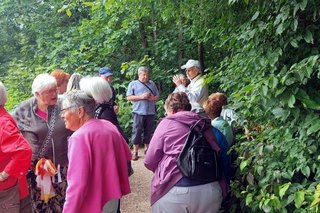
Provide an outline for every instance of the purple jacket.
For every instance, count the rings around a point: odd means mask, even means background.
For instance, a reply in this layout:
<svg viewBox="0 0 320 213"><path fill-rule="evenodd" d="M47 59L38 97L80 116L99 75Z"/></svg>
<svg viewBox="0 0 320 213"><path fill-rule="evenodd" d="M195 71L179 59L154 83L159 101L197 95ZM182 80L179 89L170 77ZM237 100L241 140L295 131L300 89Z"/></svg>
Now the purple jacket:
<svg viewBox="0 0 320 213"><path fill-rule="evenodd" d="M155 131L150 143L144 162L146 167L154 173L151 185L151 205L152 205L169 191L182 177L182 175L177 167L176 160L182 149L189 132L189 126L194 123L201 118L198 114L190 111L182 111L166 117L160 122ZM217 144L213 144L219 151L220 149ZM223 191L226 188L222 186Z"/></svg>

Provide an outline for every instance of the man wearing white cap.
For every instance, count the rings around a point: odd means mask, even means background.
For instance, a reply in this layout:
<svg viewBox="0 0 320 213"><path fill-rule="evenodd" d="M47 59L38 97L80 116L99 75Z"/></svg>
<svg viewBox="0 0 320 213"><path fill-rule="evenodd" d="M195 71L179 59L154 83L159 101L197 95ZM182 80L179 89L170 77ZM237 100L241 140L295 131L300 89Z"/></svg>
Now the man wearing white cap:
<svg viewBox="0 0 320 213"><path fill-rule="evenodd" d="M185 92L188 96L193 111L200 114L204 114L204 111L202 105L205 100L207 100L208 96L208 87L205 83L204 81L204 77L202 75L201 67L199 61L191 59L190 58L185 65L181 66L181 69L185 69L186 70L186 74L189 80L190 80L190 84L186 87L183 85L181 79L177 76L173 76L173 81L176 85L179 92Z"/></svg>

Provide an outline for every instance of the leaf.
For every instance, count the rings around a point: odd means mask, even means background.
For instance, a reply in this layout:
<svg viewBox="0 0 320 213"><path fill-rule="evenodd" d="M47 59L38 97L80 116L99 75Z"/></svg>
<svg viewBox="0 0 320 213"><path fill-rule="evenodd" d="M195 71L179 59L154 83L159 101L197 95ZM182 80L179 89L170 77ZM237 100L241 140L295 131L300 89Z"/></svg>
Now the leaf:
<svg viewBox="0 0 320 213"><path fill-rule="evenodd" d="M297 41L298 40L294 39L290 41L290 44L295 48L299 47L298 46Z"/></svg>
<svg viewBox="0 0 320 213"><path fill-rule="evenodd" d="M240 171L243 171L245 167L249 164L249 160L245 160L241 162L240 167Z"/></svg>
<svg viewBox="0 0 320 213"><path fill-rule="evenodd" d="M247 194L246 199L246 205L248 206L252 201L252 197L253 197L252 193L248 193L250 194Z"/></svg>
<svg viewBox="0 0 320 213"><path fill-rule="evenodd" d="M307 5L308 0L307 2L307 0L303 0L300 4L300 8L302 11L305 10L305 9Z"/></svg>
<svg viewBox="0 0 320 213"><path fill-rule="evenodd" d="M251 19L251 21L252 21L256 20L259 15L259 11L257 11L253 16Z"/></svg>
<svg viewBox="0 0 320 213"><path fill-rule="evenodd" d="M312 43L313 45L313 37L312 33L308 30L307 29L305 36L304 35L304 40L308 43Z"/></svg>
<svg viewBox="0 0 320 213"><path fill-rule="evenodd" d="M316 121L316 123L315 123L308 128L307 130L307 134L308 136L314 133L319 131L320 129L320 121Z"/></svg>
<svg viewBox="0 0 320 213"><path fill-rule="evenodd" d="M305 192L303 191L299 191L295 193L294 201L295 203L296 208L300 208L302 205L305 199Z"/></svg>
<svg viewBox="0 0 320 213"><path fill-rule="evenodd" d="M308 178L310 175L310 170L309 166L305 166L301 168L301 171L303 174L304 175Z"/></svg>
<svg viewBox="0 0 320 213"><path fill-rule="evenodd" d="M70 9L67 9L66 12L67 16L70 17L71 17L72 13Z"/></svg>
<svg viewBox="0 0 320 213"><path fill-rule="evenodd" d="M250 185L254 185L254 177L250 171L247 175L246 180L247 178L247 180Z"/></svg>
<svg viewBox="0 0 320 213"><path fill-rule="evenodd" d="M295 107L294 106L295 100L296 100L294 95L291 95L288 101L288 106L291 108Z"/></svg>
<svg viewBox="0 0 320 213"><path fill-rule="evenodd" d="M92 2L83 2L83 5L90 7L93 7L94 5L94 3Z"/></svg>
<svg viewBox="0 0 320 213"><path fill-rule="evenodd" d="M289 183L286 183L280 186L279 189L280 187L279 191L279 195L281 199L282 199L288 189L291 184L291 182L287 182Z"/></svg>
<svg viewBox="0 0 320 213"><path fill-rule="evenodd" d="M273 108L272 112L276 118L278 118L283 117L286 113L286 111L282 108L279 107L274 109Z"/></svg>
<svg viewBox="0 0 320 213"><path fill-rule="evenodd" d="M283 31L283 23L280 23L277 28L276 30L276 34L279 35L281 35Z"/></svg>

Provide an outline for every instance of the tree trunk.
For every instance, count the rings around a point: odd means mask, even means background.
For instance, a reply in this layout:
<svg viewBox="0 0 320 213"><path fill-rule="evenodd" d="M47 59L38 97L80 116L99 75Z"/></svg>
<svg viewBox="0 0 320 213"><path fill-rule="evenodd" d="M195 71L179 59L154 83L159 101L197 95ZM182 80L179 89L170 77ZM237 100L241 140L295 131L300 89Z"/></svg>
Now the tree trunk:
<svg viewBox="0 0 320 213"><path fill-rule="evenodd" d="M139 28L142 44L142 46L147 54L150 56L150 52L148 46L147 36L146 35L144 23L141 20L139 23Z"/></svg>
<svg viewBox="0 0 320 213"><path fill-rule="evenodd" d="M205 52L204 47L202 42L198 44L198 59L200 63L201 69L203 71L205 70L204 59L204 50Z"/></svg>

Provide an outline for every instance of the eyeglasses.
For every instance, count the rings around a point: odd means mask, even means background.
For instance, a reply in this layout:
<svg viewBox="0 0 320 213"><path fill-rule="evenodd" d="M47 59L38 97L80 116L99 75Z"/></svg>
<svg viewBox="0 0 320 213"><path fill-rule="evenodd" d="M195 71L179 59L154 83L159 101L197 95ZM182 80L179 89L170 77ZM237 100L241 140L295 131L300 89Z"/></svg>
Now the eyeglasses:
<svg viewBox="0 0 320 213"><path fill-rule="evenodd" d="M59 115L61 116L62 115L68 110L77 106L71 106L69 107L68 107L61 109Z"/></svg>

